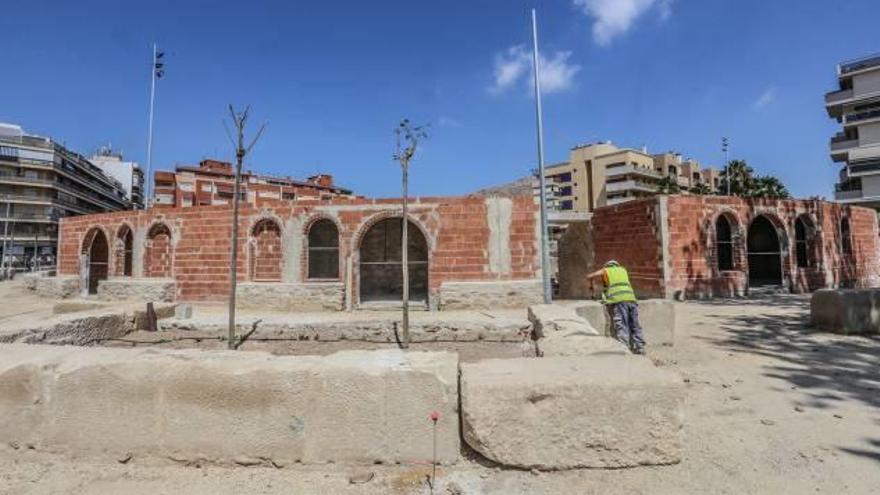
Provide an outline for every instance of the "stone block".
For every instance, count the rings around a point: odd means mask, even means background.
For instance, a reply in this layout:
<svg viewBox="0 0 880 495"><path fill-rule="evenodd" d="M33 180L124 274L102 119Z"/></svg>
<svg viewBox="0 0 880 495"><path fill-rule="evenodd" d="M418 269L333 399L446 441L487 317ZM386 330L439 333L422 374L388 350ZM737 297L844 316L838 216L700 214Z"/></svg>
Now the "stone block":
<svg viewBox="0 0 880 495"><path fill-rule="evenodd" d="M528 307L528 317L533 326L534 335L538 338L546 337L557 332L561 332L568 336L578 335L587 336L596 336L600 333L584 318L578 315L575 309L566 305L548 304L537 304Z"/></svg>
<svg viewBox="0 0 880 495"><path fill-rule="evenodd" d="M60 299L75 297L79 295L79 278L72 276L57 276L55 277L36 277L33 283L34 289L38 296L47 298Z"/></svg>
<svg viewBox="0 0 880 495"><path fill-rule="evenodd" d="M34 443L41 450L80 456L119 456L127 452L137 457L232 464L243 458L282 463L425 463L431 460L433 430L428 415L433 409L440 413L437 429L437 450L439 462L452 463L459 457L457 357L454 353L405 352L397 350L343 352L324 357L314 356L283 357L257 352L140 349L81 348L9 344L0 346L0 444L14 441Z"/></svg>
<svg viewBox="0 0 880 495"><path fill-rule="evenodd" d="M664 299L647 299L639 301L639 319L645 333L647 346L662 345L673 345L676 325L676 302ZM576 313L588 321L604 335L612 337L612 330L611 319L607 312L607 307L597 301L571 301L566 303L575 309Z"/></svg>
<svg viewBox="0 0 880 495"><path fill-rule="evenodd" d="M99 281L97 291L97 296L100 300L109 301L167 302L175 301L176 291L176 284L173 278L147 278L115 277Z"/></svg>
<svg viewBox="0 0 880 495"><path fill-rule="evenodd" d="M621 343L615 339L608 337L597 336L567 335L561 332L549 335L537 341L536 345L541 355L545 357L566 356L584 356L602 354L629 355L630 351Z"/></svg>
<svg viewBox="0 0 880 495"><path fill-rule="evenodd" d="M439 289L439 309L444 310L487 310L503 308L524 308L530 305L540 303L543 299L542 285L540 280L521 280L517 281L463 282L443 282Z"/></svg>
<svg viewBox="0 0 880 495"><path fill-rule="evenodd" d="M811 298L810 311L812 325L820 330L843 334L875 334L880 333L880 289L822 289L814 292Z"/></svg>
<svg viewBox="0 0 880 495"><path fill-rule="evenodd" d="M187 319L192 318L192 313L193 309L191 304L178 304L175 308L174 317L178 319Z"/></svg>
<svg viewBox="0 0 880 495"><path fill-rule="evenodd" d="M504 465L526 469L617 468L678 463L681 459L681 437L684 391L681 378L671 371L656 368L647 358L631 355L595 355L587 359L576 357L497 359L461 364L461 398L463 435L467 444L489 459Z"/></svg>
<svg viewBox="0 0 880 495"><path fill-rule="evenodd" d="M345 291L343 282L309 282L301 283L250 282L238 284L237 301L237 307L244 309L271 309L281 311L340 311L344 309Z"/></svg>

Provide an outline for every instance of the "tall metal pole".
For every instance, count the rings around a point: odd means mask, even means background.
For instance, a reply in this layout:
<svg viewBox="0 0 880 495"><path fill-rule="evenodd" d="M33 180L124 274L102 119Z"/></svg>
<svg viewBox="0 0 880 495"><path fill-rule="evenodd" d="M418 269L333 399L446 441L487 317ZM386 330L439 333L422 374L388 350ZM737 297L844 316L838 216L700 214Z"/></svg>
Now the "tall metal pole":
<svg viewBox="0 0 880 495"><path fill-rule="evenodd" d="M240 177L243 159L245 152L243 141L243 126L238 126L238 144L236 152L236 171L234 187L233 210L232 236L231 257L230 284L229 310L228 339L228 349L235 349L236 344L235 339L235 316L237 277L238 235Z"/></svg>
<svg viewBox="0 0 880 495"><path fill-rule="evenodd" d="M157 46L154 42L153 47L153 52L152 63L150 67L151 81L149 118L148 133L147 158L146 198L145 204L148 209L152 203L152 190L151 185L153 180L151 163L152 153L153 130L154 108L155 92L157 53Z"/></svg>
<svg viewBox="0 0 880 495"><path fill-rule="evenodd" d="M401 242L402 256L402 280L403 284L402 305L402 348L408 348L410 343L409 328L409 281L408 258L408 166L409 159L401 160L402 168L403 193L402 204L402 238Z"/></svg>
<svg viewBox="0 0 880 495"><path fill-rule="evenodd" d="M533 59L537 130L538 156L540 199L541 247L541 261L543 284L544 302L548 304L552 302L552 296L550 270L548 232L546 202L546 183L544 167L542 111L541 102L540 77L536 15L536 11L532 8Z"/></svg>

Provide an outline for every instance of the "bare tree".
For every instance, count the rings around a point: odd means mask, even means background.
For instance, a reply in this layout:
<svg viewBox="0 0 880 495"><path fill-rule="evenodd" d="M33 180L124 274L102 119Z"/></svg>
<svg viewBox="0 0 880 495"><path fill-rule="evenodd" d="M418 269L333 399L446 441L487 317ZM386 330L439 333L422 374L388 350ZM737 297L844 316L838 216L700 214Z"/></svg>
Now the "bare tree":
<svg viewBox="0 0 880 495"><path fill-rule="evenodd" d="M238 237L238 232L241 170L244 157L249 153L267 126L264 122L249 145L245 146L244 129L249 115L250 105L241 112L236 112L230 103L229 110L232 122L236 129L236 138L231 134L224 120L224 127L234 147L236 156L236 165L234 189L231 247L230 285L229 308L229 320L227 346L230 350L237 349L235 338L235 314L237 279Z"/></svg>
<svg viewBox="0 0 880 495"><path fill-rule="evenodd" d="M409 120L405 118L400 121L399 126L395 129L396 149L393 159L401 164L402 172L402 222L401 229L402 237L401 241L402 257L402 281L403 285L402 304L402 340L401 344L403 348L408 348L410 343L409 324L409 282L408 251L408 171L410 163L415 154L420 140L427 137L427 125L419 126L412 126Z"/></svg>

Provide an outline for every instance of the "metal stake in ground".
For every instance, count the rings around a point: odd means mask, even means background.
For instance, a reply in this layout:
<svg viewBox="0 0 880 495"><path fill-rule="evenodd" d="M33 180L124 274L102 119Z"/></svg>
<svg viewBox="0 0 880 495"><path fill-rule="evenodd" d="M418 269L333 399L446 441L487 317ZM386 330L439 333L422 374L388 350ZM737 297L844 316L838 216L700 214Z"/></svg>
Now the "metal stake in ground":
<svg viewBox="0 0 880 495"><path fill-rule="evenodd" d="M409 281L408 248L408 170L410 162L415 154L419 140L427 137L426 126L411 126L409 120L404 118L395 130L396 144L396 151L392 158L400 163L402 170L402 208L401 231L402 285L402 331L401 344L402 348L408 348L410 343L409 324ZM401 135L406 142L406 147L401 150Z"/></svg>
<svg viewBox="0 0 880 495"><path fill-rule="evenodd" d="M244 147L244 130L250 109L248 105L243 112L237 113L230 103L229 109L232 120L237 132L237 139L234 140L224 120L224 127L235 149L236 159L236 169L234 186L231 249L229 312L229 320L227 346L230 350L236 349L235 334L235 314L237 279L238 235L240 189L241 171L243 160L256 143L265 128L266 124L262 125L254 138L248 146Z"/></svg>

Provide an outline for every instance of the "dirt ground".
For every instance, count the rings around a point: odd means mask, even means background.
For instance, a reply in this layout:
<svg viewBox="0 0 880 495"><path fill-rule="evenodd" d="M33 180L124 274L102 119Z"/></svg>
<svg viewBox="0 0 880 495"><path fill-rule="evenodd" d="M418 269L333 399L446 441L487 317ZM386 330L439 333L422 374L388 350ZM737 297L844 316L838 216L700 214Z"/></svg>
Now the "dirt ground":
<svg viewBox="0 0 880 495"><path fill-rule="evenodd" d="M808 299L802 296L770 296L754 300L680 303L678 310L679 323L675 347L648 349L655 363L681 373L687 390L683 461L678 465L615 470L585 470L545 473L500 469L469 460L440 470L435 494L780 494L827 493L880 494L880 339L813 333L808 327ZM0 493L19 494L180 494L419 494L431 492L423 482L427 467L371 466L285 466L281 468L200 466L188 467L133 459L126 463L64 458L18 446L0 445ZM291 353L332 352L335 345L350 348L351 342L332 343L292 343ZM499 344L489 348L467 351L468 344L458 344L468 360L483 353L521 354L517 345ZM350 484L351 475L374 473L372 480L362 484Z"/></svg>

